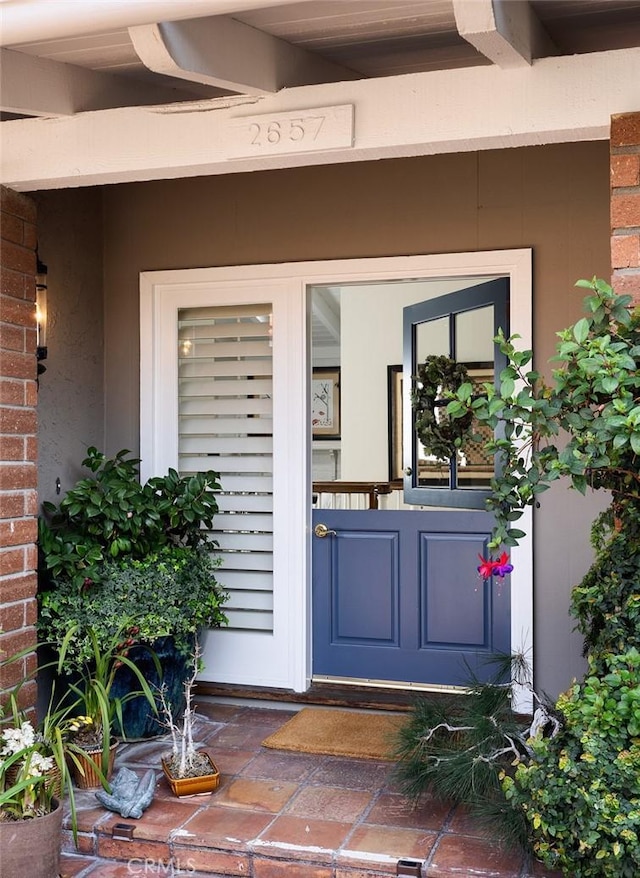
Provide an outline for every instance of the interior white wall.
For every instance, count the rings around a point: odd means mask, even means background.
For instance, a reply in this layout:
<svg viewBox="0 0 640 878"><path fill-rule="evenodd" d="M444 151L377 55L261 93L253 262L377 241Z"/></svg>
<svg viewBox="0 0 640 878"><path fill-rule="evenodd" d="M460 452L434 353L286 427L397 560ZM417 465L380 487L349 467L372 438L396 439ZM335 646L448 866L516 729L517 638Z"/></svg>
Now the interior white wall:
<svg viewBox="0 0 640 878"><path fill-rule="evenodd" d="M387 366L403 363L403 307L485 282L487 278L462 279L456 278L342 287L341 295L341 479L352 481L386 481L388 477L388 411ZM488 335L478 326L478 360L484 359L480 342ZM468 338L463 341L466 352L474 350L474 339Z"/></svg>

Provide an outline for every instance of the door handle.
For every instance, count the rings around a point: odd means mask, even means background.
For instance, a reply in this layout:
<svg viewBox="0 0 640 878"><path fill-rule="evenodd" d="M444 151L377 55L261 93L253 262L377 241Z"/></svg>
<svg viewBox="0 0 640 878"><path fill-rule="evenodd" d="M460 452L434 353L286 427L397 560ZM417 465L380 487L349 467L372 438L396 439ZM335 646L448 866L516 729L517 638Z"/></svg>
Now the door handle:
<svg viewBox="0 0 640 878"><path fill-rule="evenodd" d="M328 529L324 523L319 523L315 526L314 531L315 535L320 538L324 538L330 535L337 535L337 531Z"/></svg>

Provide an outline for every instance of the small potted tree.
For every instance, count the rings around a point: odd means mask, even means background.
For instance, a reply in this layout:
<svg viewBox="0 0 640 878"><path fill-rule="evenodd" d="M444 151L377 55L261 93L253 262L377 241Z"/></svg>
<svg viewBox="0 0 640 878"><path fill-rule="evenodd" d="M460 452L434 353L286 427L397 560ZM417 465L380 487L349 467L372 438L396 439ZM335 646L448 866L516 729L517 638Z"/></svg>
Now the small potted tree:
<svg viewBox="0 0 640 878"><path fill-rule="evenodd" d="M193 706L193 689L201 662L200 646L196 640L193 656L193 673L184 683L185 701L186 705L180 722L176 721L170 705L162 688L159 693L164 717L164 725L170 732L173 750L162 759L162 768L173 793L178 797L213 791L219 786L219 772L213 761L206 752L198 750L194 741L193 732L194 711Z"/></svg>

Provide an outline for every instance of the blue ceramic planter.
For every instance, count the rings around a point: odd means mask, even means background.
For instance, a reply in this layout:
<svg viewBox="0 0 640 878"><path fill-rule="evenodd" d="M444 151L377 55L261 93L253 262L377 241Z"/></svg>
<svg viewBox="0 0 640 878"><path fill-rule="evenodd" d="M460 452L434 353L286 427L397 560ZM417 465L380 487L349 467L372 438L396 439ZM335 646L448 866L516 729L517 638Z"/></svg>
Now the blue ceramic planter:
<svg viewBox="0 0 640 878"><path fill-rule="evenodd" d="M177 651L172 637L161 637L151 645L161 666L163 677L159 678L153 659L145 647L135 646L129 650L128 656L141 671L153 692L164 682L167 701L171 705L174 718L181 716L185 706L183 686L192 671L192 660L190 652L183 654ZM150 738L167 733L166 728L160 724L161 714L154 714L147 700L143 695L125 703L123 707L123 729L115 729L117 735L121 734L127 739ZM121 698L133 689L139 689L139 684L131 670L123 665L117 672L112 689L112 695Z"/></svg>

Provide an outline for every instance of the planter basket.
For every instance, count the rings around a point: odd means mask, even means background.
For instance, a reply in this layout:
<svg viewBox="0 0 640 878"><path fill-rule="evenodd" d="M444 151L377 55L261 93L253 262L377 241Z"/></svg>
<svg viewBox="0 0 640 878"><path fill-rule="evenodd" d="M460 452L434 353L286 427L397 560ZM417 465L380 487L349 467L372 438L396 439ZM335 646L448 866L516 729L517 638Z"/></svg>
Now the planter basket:
<svg viewBox="0 0 640 878"><path fill-rule="evenodd" d="M100 769L102 757L102 748L95 750L87 750L84 754L76 753L75 756L82 766L84 773L83 775L74 761L71 761L71 769L76 786L81 789L94 789L103 787L99 768ZM115 760L115 752L118 745L117 740L109 747L109 757L108 768L106 774L106 779L109 780L112 774Z"/></svg>
<svg viewBox="0 0 640 878"><path fill-rule="evenodd" d="M58 765L54 764L52 768L48 769L44 774L46 778L45 785L47 791L51 793L54 798L60 801L62 800L62 787L63 783L61 771ZM19 772L18 766L14 764L6 772L7 785L10 786L16 782Z"/></svg>
<svg viewBox="0 0 640 878"><path fill-rule="evenodd" d="M162 758L161 760L163 771L172 791L176 796L180 797L213 792L218 788L220 780L220 774L215 764L207 754L201 754L207 757L211 767L211 774L193 777L175 778L171 773L169 767L169 760Z"/></svg>

